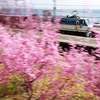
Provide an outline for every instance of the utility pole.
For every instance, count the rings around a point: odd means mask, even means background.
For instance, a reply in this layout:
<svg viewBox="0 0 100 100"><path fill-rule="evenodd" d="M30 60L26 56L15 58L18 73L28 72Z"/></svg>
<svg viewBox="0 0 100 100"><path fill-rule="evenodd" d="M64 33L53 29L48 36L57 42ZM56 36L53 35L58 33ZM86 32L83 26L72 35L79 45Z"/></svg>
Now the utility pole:
<svg viewBox="0 0 100 100"><path fill-rule="evenodd" d="M56 17L56 0L53 0L53 16Z"/></svg>

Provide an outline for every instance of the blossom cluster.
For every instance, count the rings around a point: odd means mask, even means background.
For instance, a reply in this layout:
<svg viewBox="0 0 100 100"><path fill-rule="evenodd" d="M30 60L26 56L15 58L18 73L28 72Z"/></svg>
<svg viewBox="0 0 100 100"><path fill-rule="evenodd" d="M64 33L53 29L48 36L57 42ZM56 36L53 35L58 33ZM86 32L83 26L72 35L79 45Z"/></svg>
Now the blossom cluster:
<svg viewBox="0 0 100 100"><path fill-rule="evenodd" d="M23 21L23 18L20 18L20 23L18 23L18 27L24 31L19 31L15 35L13 31L7 31L8 26L4 26L0 25L0 95L1 99L5 97L5 100L9 98L12 100L44 100L99 100L100 94L100 65L100 61L97 61L96 58L90 55L86 52L85 52L83 48L79 50L76 50L74 44L71 48L70 51L66 51L64 52L60 50L59 49L59 44L57 40L59 36L58 30L60 25L59 24L59 19L56 19L52 24L49 20L45 22L40 18L40 20L30 18L31 16L25 21ZM99 56L99 47L94 53Z"/></svg>

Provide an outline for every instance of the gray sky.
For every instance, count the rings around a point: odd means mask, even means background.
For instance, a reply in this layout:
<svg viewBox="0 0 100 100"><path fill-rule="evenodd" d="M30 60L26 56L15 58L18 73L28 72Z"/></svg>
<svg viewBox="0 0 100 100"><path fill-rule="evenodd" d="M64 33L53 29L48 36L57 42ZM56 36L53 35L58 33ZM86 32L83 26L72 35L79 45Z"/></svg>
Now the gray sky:
<svg viewBox="0 0 100 100"><path fill-rule="evenodd" d="M65 9L70 8L71 9L78 8L76 9L81 8L79 9L83 8L81 9L86 8L86 9L89 8L100 9L100 0L55 0L56 1L56 7L59 9ZM51 9L53 8L53 2L54 0L16 0L18 2L16 2L19 6L20 7L24 7L24 6L26 2L27 6L38 9L38 8L43 9L45 8L46 10L46 8ZM4 3L5 1L10 4L14 5L14 2L15 0L0 0L0 3L3 7L2 2Z"/></svg>
<svg viewBox="0 0 100 100"><path fill-rule="evenodd" d="M100 0L56 0L54 1L56 1L57 8L75 8L73 7L78 8L84 8L82 7L87 8L95 8L100 9ZM53 1L55 0L31 0L26 0L27 3L36 3L33 5L37 8L52 8L53 4ZM41 5L43 4L49 4L47 5ZM76 6L71 6L74 5ZM63 5L65 6L62 6Z"/></svg>

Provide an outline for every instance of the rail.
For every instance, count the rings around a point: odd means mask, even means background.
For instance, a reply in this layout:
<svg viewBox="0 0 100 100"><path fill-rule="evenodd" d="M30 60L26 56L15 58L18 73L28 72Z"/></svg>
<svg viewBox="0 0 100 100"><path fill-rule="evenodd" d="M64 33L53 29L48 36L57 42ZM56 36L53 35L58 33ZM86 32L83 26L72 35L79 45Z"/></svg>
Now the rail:
<svg viewBox="0 0 100 100"><path fill-rule="evenodd" d="M66 35L61 34L59 38L58 39L59 42L68 43L80 45L92 47L96 48L99 47L97 43L96 42L95 38L90 38L78 36Z"/></svg>

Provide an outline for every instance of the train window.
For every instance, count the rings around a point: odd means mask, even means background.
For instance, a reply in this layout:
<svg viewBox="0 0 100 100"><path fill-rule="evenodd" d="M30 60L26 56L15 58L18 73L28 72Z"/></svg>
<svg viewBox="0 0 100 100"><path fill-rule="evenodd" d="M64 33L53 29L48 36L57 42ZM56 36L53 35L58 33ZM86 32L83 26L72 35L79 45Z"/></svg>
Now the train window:
<svg viewBox="0 0 100 100"><path fill-rule="evenodd" d="M85 23L84 20L80 20L80 24L84 24Z"/></svg>
<svg viewBox="0 0 100 100"><path fill-rule="evenodd" d="M86 19L86 23L89 25L91 23L89 19Z"/></svg>

